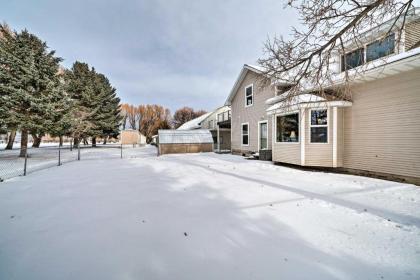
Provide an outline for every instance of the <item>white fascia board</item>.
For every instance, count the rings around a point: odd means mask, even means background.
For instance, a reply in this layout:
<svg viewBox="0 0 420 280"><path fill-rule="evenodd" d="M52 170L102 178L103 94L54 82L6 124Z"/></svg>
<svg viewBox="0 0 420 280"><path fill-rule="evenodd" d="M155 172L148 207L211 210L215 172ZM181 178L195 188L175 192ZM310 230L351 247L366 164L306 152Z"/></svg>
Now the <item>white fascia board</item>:
<svg viewBox="0 0 420 280"><path fill-rule="evenodd" d="M307 109L308 108L316 108L337 107L348 107L352 106L352 102L348 101L325 101L323 102L317 102L303 103L282 107L278 104L272 106L266 110L268 115L275 114L283 114L283 113L295 111L303 108Z"/></svg>

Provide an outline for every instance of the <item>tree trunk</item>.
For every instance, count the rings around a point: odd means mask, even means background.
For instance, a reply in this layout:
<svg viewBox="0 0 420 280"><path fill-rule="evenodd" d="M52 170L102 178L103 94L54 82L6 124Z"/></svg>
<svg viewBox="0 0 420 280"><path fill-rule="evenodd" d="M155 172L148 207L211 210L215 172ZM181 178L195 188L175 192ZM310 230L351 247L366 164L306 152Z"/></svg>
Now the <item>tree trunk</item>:
<svg viewBox="0 0 420 280"><path fill-rule="evenodd" d="M28 138L28 131L24 129L21 133L21 140L20 155L18 156L22 157L26 157L25 156L27 152Z"/></svg>
<svg viewBox="0 0 420 280"><path fill-rule="evenodd" d="M75 137L73 140L74 144L73 142L74 147L76 147L77 148L79 144L80 140L79 138Z"/></svg>
<svg viewBox="0 0 420 280"><path fill-rule="evenodd" d="M92 147L96 147L96 137L92 137Z"/></svg>
<svg viewBox="0 0 420 280"><path fill-rule="evenodd" d="M62 147L63 145L63 136L59 136L59 146Z"/></svg>
<svg viewBox="0 0 420 280"><path fill-rule="evenodd" d="M8 141L7 145L5 149L7 150L11 150L13 147L13 146L15 139L16 134L16 130L12 130L10 133L8 140Z"/></svg>
<svg viewBox="0 0 420 280"><path fill-rule="evenodd" d="M108 136L105 136L103 140L103 143L104 145L107 144L107 140Z"/></svg>
<svg viewBox="0 0 420 280"><path fill-rule="evenodd" d="M41 143L42 138L42 134L39 134L39 136L35 135L37 134L32 134L33 139L34 141L32 145L32 148L39 148Z"/></svg>
<svg viewBox="0 0 420 280"><path fill-rule="evenodd" d="M89 143L86 138L83 138L83 144L85 145L89 145Z"/></svg>

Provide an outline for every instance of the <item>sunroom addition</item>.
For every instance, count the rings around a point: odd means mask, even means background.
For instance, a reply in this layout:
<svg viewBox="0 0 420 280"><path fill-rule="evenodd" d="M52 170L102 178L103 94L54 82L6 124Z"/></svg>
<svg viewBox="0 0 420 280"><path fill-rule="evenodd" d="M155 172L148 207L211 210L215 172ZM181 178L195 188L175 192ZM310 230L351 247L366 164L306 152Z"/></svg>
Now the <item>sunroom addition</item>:
<svg viewBox="0 0 420 280"><path fill-rule="evenodd" d="M271 105L267 110L267 114L273 118L273 132L272 147L273 161L306 166L338 167L342 166L343 134L343 109L352 105L351 101L333 99L335 100L331 100L312 94L304 94L288 99L284 95L267 100L267 104Z"/></svg>

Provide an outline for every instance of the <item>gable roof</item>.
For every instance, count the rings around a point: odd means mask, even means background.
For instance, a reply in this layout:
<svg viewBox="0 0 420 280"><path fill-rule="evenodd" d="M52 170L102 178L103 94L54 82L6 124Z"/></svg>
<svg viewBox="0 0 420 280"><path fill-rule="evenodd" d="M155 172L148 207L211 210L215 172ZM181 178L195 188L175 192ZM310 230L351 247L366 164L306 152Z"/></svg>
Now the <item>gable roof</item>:
<svg viewBox="0 0 420 280"><path fill-rule="evenodd" d="M213 143L212 135L209 130L205 129L198 129L194 130L158 130L159 144L194 144Z"/></svg>
<svg viewBox="0 0 420 280"><path fill-rule="evenodd" d="M201 124L203 120L209 116L212 112L208 112L208 113L202 115L185 123L180 126L177 130L190 130L197 129L201 128Z"/></svg>
<svg viewBox="0 0 420 280"><path fill-rule="evenodd" d="M232 101L241 83L245 77L249 70L250 71L251 71L258 74L263 74L264 70L261 66L252 65L248 64L244 64L240 73L237 79L236 80L234 85L226 101L225 100L225 105L231 105L231 101Z"/></svg>

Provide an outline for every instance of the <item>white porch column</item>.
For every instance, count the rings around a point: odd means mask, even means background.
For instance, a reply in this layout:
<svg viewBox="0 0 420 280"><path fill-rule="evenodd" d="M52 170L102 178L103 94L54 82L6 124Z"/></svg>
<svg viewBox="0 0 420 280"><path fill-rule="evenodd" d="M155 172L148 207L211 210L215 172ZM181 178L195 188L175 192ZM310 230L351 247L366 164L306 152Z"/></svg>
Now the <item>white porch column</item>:
<svg viewBox="0 0 420 280"><path fill-rule="evenodd" d="M332 158L333 156L333 167L336 168L337 166L337 155L338 131L338 126L337 107L333 107L332 109L333 117L333 125L332 129L333 137L333 148L332 146L333 153Z"/></svg>
<svg viewBox="0 0 420 280"><path fill-rule="evenodd" d="M301 156L301 165L304 166L305 166L305 145L306 139L305 132L305 117L306 119L305 112L305 108L301 108L300 111L299 117L300 119L300 131L299 136L300 140L300 144L301 152L300 150Z"/></svg>
<svg viewBox="0 0 420 280"><path fill-rule="evenodd" d="M217 147L219 153L220 151L220 132L219 125L217 125Z"/></svg>

